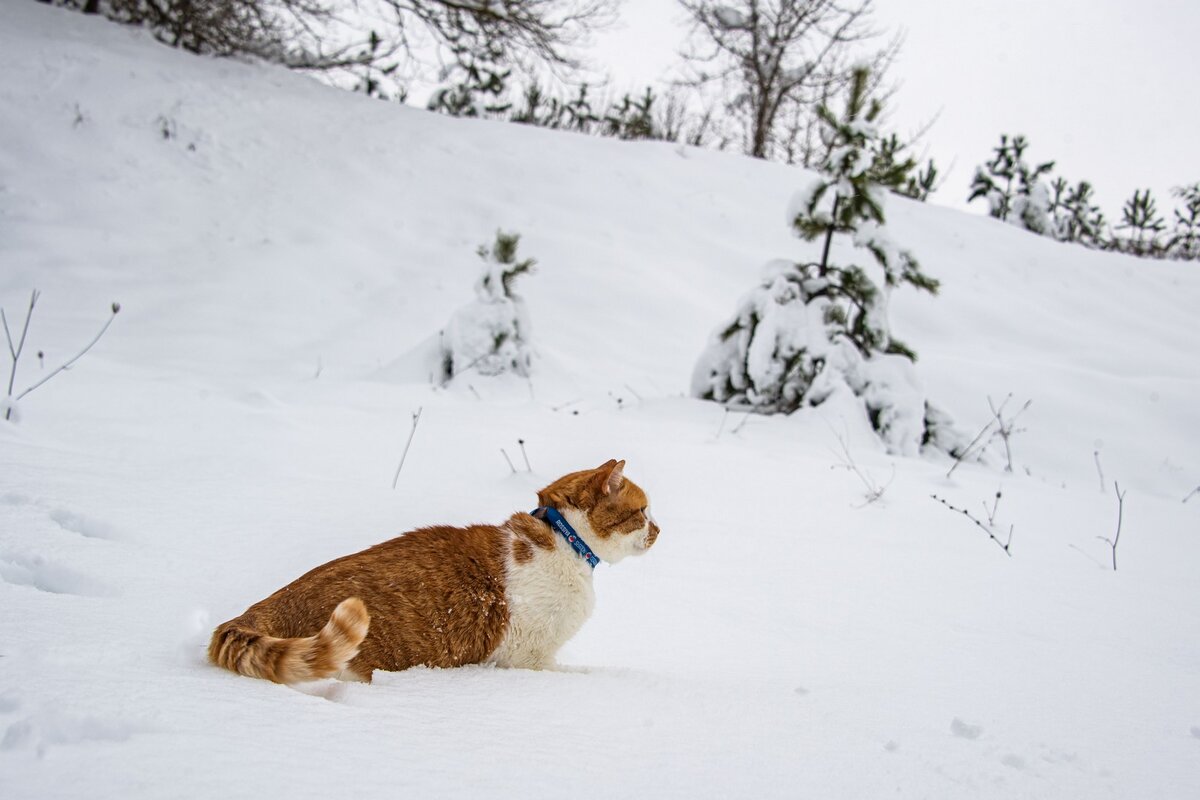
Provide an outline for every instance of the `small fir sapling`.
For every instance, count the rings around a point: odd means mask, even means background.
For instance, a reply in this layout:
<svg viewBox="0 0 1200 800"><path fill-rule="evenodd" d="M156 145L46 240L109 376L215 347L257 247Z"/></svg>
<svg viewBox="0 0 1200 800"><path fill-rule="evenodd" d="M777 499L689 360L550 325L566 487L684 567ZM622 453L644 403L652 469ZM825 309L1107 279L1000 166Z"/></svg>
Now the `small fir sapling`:
<svg viewBox="0 0 1200 800"><path fill-rule="evenodd" d="M926 444L944 448L953 439L948 417L939 411L940 425L928 425L930 407L914 371L915 354L891 334L887 308L891 290L903 284L935 294L938 282L924 274L912 253L893 242L884 226L884 187L901 185L912 164L879 157L877 120L882 106L867 96L868 72L864 67L854 73L844 114L838 118L824 105L819 110L829 156L822 165L822 177L794 198L790 215L795 230L804 240L820 242L822 254L818 262L772 261L765 266L761 283L742 299L733 318L716 330L693 371L692 395L760 413L785 413L820 404L836 392L847 389L860 399L873 427L892 453L913 454ZM872 256L869 267L834 257L831 245L837 236ZM883 278L878 284L867 269Z"/></svg>
<svg viewBox="0 0 1200 800"><path fill-rule="evenodd" d="M1182 206L1174 209L1175 224L1165 245L1165 249L1168 257L1179 260L1200 260L1200 182L1187 186L1176 187L1172 193L1181 200Z"/></svg>
<svg viewBox="0 0 1200 800"><path fill-rule="evenodd" d="M968 203L980 198L987 202L990 216L1042 235L1053 232L1050 217L1050 193L1041 178L1053 168L1055 162L1047 162L1031 167L1025 160L1024 154L1029 142L1019 134L1011 139L1006 135L1001 135L1000 145L995 148L993 159L977 169L972 182Z"/></svg>
<svg viewBox="0 0 1200 800"><path fill-rule="evenodd" d="M506 92L511 71L469 52L457 52L455 63L443 70L443 82L454 76L454 80L434 91L427 104L427 109L459 117L495 117L503 115L511 109L512 105L502 99Z"/></svg>
<svg viewBox="0 0 1200 800"><path fill-rule="evenodd" d="M1088 247L1102 249L1108 245L1104 235L1106 221L1103 213L1093 202L1093 187L1088 181L1080 181L1074 188L1067 191L1056 221L1057 238L1067 242L1076 242Z"/></svg>
<svg viewBox="0 0 1200 800"><path fill-rule="evenodd" d="M532 351L529 341L530 324L523 299L513 291L516 278L533 270L536 260L529 258L518 261L517 252L520 234L498 231L492 247L481 246L476 252L484 263L484 269L475 286L476 299L453 314L441 337L443 383L464 372L473 369L484 375L495 375L512 371L527 378L531 367Z"/></svg>
<svg viewBox="0 0 1200 800"><path fill-rule="evenodd" d="M1142 191L1135 190L1134 194L1122 208L1122 222L1117 225L1116 229L1129 231L1126 235L1114 241L1115 249L1137 256L1161 257L1163 250L1159 237L1166 227L1163 219L1158 213L1155 201L1149 189Z"/></svg>
<svg viewBox="0 0 1200 800"><path fill-rule="evenodd" d="M11 361L11 365L6 395L0 402L0 408L3 408L5 420L12 421L19 401L61 373L66 371L95 345L109 328L121 308L119 303L113 302L110 307L111 315L90 342L71 358L20 392L15 394L16 380L20 359L25 347L32 317L41 293L36 289L31 292L29 304L19 338L15 341L4 309L0 307L0 320L2 324ZM44 354L39 349L37 356L39 363L44 366Z"/></svg>

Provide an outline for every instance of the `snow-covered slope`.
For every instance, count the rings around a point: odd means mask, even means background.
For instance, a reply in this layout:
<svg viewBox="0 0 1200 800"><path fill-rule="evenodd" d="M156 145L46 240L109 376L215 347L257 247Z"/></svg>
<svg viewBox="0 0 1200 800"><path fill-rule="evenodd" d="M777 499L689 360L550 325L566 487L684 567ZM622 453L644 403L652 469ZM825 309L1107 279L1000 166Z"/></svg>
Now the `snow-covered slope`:
<svg viewBox="0 0 1200 800"><path fill-rule="evenodd" d="M29 333L48 370L77 351L121 301L113 328L79 364L21 401L19 424L0 424L0 794L5 797L430 796L1192 797L1200 793L1200 624L1196 612L1200 498L1180 502L1200 481L1200 270L1063 246L978 217L894 199L888 210L894 233L943 284L940 298L896 293L893 330L917 350L928 391L971 432L988 421L987 397L1032 403L1013 442L1016 474L989 467L886 457L850 406L748 420L684 396L696 355L768 259L812 254L786 230L785 207L809 176L790 168L663 144L630 144L494 123L455 120L345 94L275 68L195 58L103 21L26 2L0 6L0 304L15 325L33 288L43 291ZM499 520L534 503L534 491L561 473L625 457L630 476L647 488L664 531L651 554L597 572L598 612L562 655L574 671L418 670L380 676L373 685L319 684L292 689L236 677L202 662L210 628L314 565L424 524ZM521 283L539 355L532 381L460 378L450 390L431 386L423 353L456 308L468 301L479 266L474 250L501 229L518 231L540 269ZM971 523L929 498L934 493L981 516L1000 488L999 527L1014 527L1011 559ZM863 506L863 485L841 465L839 434L859 467L889 487L880 502ZM1116 573L1104 538L1116 533L1115 478L1127 492ZM416 408L424 409L396 491L390 484ZM44 369L26 354L17 389Z"/></svg>

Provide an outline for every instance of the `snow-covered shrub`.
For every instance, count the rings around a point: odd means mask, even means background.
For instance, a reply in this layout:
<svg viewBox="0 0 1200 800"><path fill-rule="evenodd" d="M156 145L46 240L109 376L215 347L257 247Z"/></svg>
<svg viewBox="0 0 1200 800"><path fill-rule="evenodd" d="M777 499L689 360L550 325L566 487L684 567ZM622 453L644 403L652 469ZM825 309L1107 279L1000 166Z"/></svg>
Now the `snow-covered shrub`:
<svg viewBox="0 0 1200 800"><path fill-rule="evenodd" d="M518 234L499 231L492 247L482 246L476 251L484 263L484 269L475 285L476 299L453 314L441 337L443 382L471 369L485 375L495 375L511 371L523 376L529 374L532 352L529 342L530 323L523 299L513 291L516 277L531 271L536 263L534 259L517 260Z"/></svg>
<svg viewBox="0 0 1200 800"><path fill-rule="evenodd" d="M1163 247L1159 237L1166 227L1164 221L1157 211L1156 203L1149 189L1142 191L1135 191L1133 196L1126 202L1122 209L1122 222L1115 226L1119 230L1126 230L1127 234L1115 238L1113 242L1114 249L1137 256L1162 257Z"/></svg>
<svg viewBox="0 0 1200 800"><path fill-rule="evenodd" d="M1176 187L1172 193L1182 201L1182 207L1174 209L1175 225L1165 246L1168 257L1181 260L1200 260L1200 182L1188 186Z"/></svg>
<svg viewBox="0 0 1200 800"><path fill-rule="evenodd" d="M952 450L956 441L947 415L929 406L913 365L915 354L891 335L887 306L891 290L903 283L934 293L938 283L924 274L913 255L893 242L886 231L883 204L886 193L872 176L879 174L876 120L882 110L879 102L866 99L867 71L859 68L854 75L844 116L838 119L825 106L819 110L830 155L822 166L823 176L796 196L789 211L796 232L808 241L823 240L823 254L819 262L797 263L776 260L766 265L760 284L743 297L733 318L715 332L694 369L691 389L694 396L765 413L788 413L805 406L820 404L837 392L847 390L859 398L872 425L891 453L914 454L925 444ZM856 248L870 252L874 263L870 271L883 277L878 284L864 266L831 260L831 245L835 236L847 237Z"/></svg>
<svg viewBox="0 0 1200 800"><path fill-rule="evenodd" d="M1088 181L1081 181L1072 189L1066 180L1060 177L1051 184L1052 196L1050 206L1050 213L1052 221L1052 235L1062 241L1080 243L1088 247L1103 248L1107 246L1105 235L1106 219L1099 208L1093 204L1093 188Z"/></svg>
<svg viewBox="0 0 1200 800"><path fill-rule="evenodd" d="M1047 162L1031 167L1024 159L1024 152L1029 144L1023 136L1017 135L1010 140L1007 135L1001 135L1001 141L992 160L977 169L972 182L968 202L983 198L987 202L990 215L1041 235L1053 234L1053 226L1050 217L1050 192L1041 178L1053 168L1054 162Z"/></svg>

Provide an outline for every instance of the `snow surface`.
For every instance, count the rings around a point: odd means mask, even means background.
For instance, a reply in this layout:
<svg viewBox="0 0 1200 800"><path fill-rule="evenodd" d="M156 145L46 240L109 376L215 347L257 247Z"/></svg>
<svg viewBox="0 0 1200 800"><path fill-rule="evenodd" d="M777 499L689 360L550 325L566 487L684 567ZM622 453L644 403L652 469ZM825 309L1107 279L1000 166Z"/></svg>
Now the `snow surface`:
<svg viewBox="0 0 1200 800"><path fill-rule="evenodd" d="M29 337L51 368L87 342L119 299L123 310L99 346L20 404L20 424L0 424L0 797L909 797L1184 798L1200 796L1200 625L1196 610L1200 499L1180 502L1200 481L1200 270L1057 243L991 220L895 199L888 224L943 287L939 298L898 290L891 301L893 330L919 353L918 371L931 397L968 429L988 421L987 395L1033 401L1013 442L1016 474L937 458L889 458L848 405L747 420L683 395L704 341L769 259L814 257L779 219L792 194L812 177L786 167L662 144L634 144L440 116L345 94L275 68L191 57L107 22L29 2L0 5L0 306L19 317L34 286L43 291ZM561 473L625 457L629 475L648 489L664 534L646 557L596 571L598 611L561 655L571 671L407 670L366 685L326 682L291 688L238 677L203 663L210 628L315 565L422 524L497 521L534 503L534 491ZM541 267L521 283L540 350L531 382L503 375L436 390L418 358L476 279L475 247L499 228L518 231ZM970 522L929 498L935 493L980 515L1001 488L998 524L1015 526L1011 559ZM888 487L880 502L864 505L862 482L841 464L839 434L862 471ZM1117 573L1103 540L1116 531L1115 478L1127 492ZM390 481L417 407L425 409L395 492ZM523 437L534 472L512 474L498 450L516 456ZM38 363L24 359L17 385L37 379Z"/></svg>

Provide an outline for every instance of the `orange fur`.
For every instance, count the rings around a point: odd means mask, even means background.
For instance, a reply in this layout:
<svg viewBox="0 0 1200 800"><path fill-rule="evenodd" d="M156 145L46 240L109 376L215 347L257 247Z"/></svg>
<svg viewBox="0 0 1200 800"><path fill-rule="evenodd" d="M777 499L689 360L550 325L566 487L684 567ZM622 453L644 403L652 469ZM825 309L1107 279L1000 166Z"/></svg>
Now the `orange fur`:
<svg viewBox="0 0 1200 800"><path fill-rule="evenodd" d="M560 557L561 540L544 521L519 512L501 526L433 527L417 530L315 568L215 630L207 654L213 663L244 675L286 683L336 676L346 669L368 681L375 670L399 670L418 665L448 667L487 661L508 634L511 603L522 601L507 594L511 570L541 570L539 558ZM539 503L583 512L600 542L647 530L640 549L650 546L658 534L658 526L646 519L646 493L623 477L623 462L610 461L598 469L569 474L539 491Z"/></svg>

